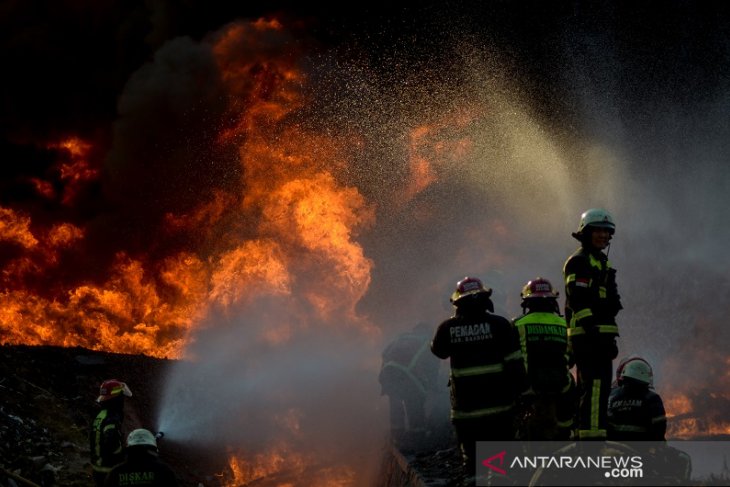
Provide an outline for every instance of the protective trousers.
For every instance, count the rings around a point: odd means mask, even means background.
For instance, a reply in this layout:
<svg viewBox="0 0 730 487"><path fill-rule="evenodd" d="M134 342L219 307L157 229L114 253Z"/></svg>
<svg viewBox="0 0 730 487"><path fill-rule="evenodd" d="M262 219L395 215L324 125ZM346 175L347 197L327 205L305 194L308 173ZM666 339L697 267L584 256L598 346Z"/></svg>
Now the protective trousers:
<svg viewBox="0 0 730 487"><path fill-rule="evenodd" d="M452 419L452 422L462 455L464 465L468 468L475 468L476 464L476 442L481 441L513 441L515 438L514 420L515 422L514 411L510 411L471 419Z"/></svg>
<svg viewBox="0 0 730 487"><path fill-rule="evenodd" d="M613 370L612 359L609 354L598 351L591 353L581 353L576 350L577 384L580 396L578 415L578 440L605 440L607 433L607 409Z"/></svg>

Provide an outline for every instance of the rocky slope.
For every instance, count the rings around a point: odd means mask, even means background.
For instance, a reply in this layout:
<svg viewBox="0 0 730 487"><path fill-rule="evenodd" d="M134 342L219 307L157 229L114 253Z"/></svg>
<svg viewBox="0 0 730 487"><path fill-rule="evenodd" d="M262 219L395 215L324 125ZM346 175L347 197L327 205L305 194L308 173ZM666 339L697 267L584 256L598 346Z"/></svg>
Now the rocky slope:
<svg viewBox="0 0 730 487"><path fill-rule="evenodd" d="M89 449L87 437L88 426L97 409L95 401L99 385L104 379L117 378L128 382L133 392L125 407L126 423L129 428L144 427L151 429L155 403L167 369L173 362L140 355L122 355L75 348L14 346L1 346L0 351L0 486L27 485L78 487L93 486L88 461ZM161 456L175 469L184 485L209 487L223 485L226 470L225 455L219 452L200 451L169 443L162 439L160 443Z"/></svg>

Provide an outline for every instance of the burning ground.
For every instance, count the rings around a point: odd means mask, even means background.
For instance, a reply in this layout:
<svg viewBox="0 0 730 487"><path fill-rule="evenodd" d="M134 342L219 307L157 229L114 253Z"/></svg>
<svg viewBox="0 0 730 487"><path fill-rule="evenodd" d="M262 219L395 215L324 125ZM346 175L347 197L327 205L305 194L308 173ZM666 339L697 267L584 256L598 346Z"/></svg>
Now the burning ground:
<svg viewBox="0 0 730 487"><path fill-rule="evenodd" d="M100 5L57 2L48 7L11 1L3 11L3 97L0 184L0 340L5 345L55 346L176 360L159 385L149 421L181 442L198 445L225 444L227 463L243 470L258 458L292 458L314 471L330 468L331 485L360 485L374 471L385 430L385 406L376 382L380 351L390 337L420 321L436 324L451 313L447 299L456 280L472 273L494 288L499 313L517 315L521 285L538 274L560 283L561 263L575 246L569 235L585 207L604 206L613 212L619 228L611 251L623 300L621 354L644 354L656 368L657 389L665 396L675 436L728 433L728 328L721 325L728 311L727 228L721 216L727 206L728 93L726 11L719 7L690 11L680 2L661 9L606 5L586 13L577 6L531 8L526 15L503 5L373 6L356 14L280 4L259 10L188 3L128 2Z"/></svg>

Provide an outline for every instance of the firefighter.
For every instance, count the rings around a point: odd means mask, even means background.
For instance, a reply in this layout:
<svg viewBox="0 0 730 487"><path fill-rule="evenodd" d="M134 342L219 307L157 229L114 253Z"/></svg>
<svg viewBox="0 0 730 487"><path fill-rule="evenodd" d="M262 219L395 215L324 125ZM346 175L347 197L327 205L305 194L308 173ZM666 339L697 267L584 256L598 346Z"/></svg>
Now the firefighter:
<svg viewBox="0 0 730 487"><path fill-rule="evenodd" d="M424 440L427 433L426 404L437 378L440 363L429 351L430 340L433 334L432 327L422 321L408 332L398 335L382 352L382 365L379 376L381 387L381 394L389 396L390 410L391 435L394 442L403 447L414 446Z"/></svg>
<svg viewBox="0 0 730 487"><path fill-rule="evenodd" d="M516 400L526 389L526 376L518 337L509 320L493 313L494 308L490 298L492 291L484 286L480 278L466 277L458 282L450 300L454 307L454 315L441 323L438 327L431 344L432 353L442 359L450 359L451 420L462 454L465 468L475 465L476 441L509 441L515 439L514 418Z"/></svg>
<svg viewBox="0 0 730 487"><path fill-rule="evenodd" d="M661 398L653 389L653 371L648 362L639 357L633 357L623 363L617 373L617 385L612 389L609 399L607 411L608 423L608 439L612 441L665 441L665 435L667 424L663 402Z"/></svg>
<svg viewBox="0 0 730 487"><path fill-rule="evenodd" d="M525 396L531 398L530 403L525 405L530 413L523 437L529 440L568 440L572 430L576 410L575 383L569 367L567 327L566 322L560 312L558 301L559 292L555 290L549 280L539 277L526 282L521 293L523 314L513 320L513 324L518 332L531 394Z"/></svg>
<svg viewBox="0 0 730 487"><path fill-rule="evenodd" d="M629 442L630 446L642 454L649 472L647 479L653 479L656 485L667 485L690 481L692 466L691 458L686 452L670 446L666 442L667 421L662 398L654 389L652 367L645 359L633 355L621 361L616 373L616 382L610 394L607 411L608 425L607 439L616 442Z"/></svg>
<svg viewBox="0 0 730 487"><path fill-rule="evenodd" d="M179 485L176 475L172 469L160 459L155 435L146 429L134 429L127 438L126 459L121 463L110 470L104 483L104 487L139 486L174 487Z"/></svg>
<svg viewBox="0 0 730 487"><path fill-rule="evenodd" d="M618 335L616 317L622 307L617 289L615 271L603 250L608 248L615 229L613 218L605 209L589 209L581 215L578 230L571 235L581 242L581 247L567 259L563 268L566 294L565 317L568 324L568 336L577 371L577 383L580 396L578 415L578 440L606 440L606 411L613 370L612 362L618 353L616 339Z"/></svg>
<svg viewBox="0 0 730 487"><path fill-rule="evenodd" d="M92 475L96 486L102 486L110 469L124 460L124 434L123 430L124 414L124 397L132 397L132 392L125 382L115 379L102 381L96 401L101 407L92 422L89 435L90 449L90 459L93 471Z"/></svg>

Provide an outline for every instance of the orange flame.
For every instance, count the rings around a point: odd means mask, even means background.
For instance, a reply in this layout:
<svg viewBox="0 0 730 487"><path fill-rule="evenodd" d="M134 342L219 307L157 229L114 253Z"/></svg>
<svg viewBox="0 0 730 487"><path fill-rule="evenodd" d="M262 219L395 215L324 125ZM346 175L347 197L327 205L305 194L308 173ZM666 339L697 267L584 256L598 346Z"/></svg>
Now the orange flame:
<svg viewBox="0 0 730 487"><path fill-rule="evenodd" d="M56 282L52 290L40 293L32 285L54 268L65 274L66 255L82 253L88 244L85 224L60 221L49 224L13 208L0 207L0 243L18 250L1 262L0 323L2 344L51 344L180 359L193 330L204 325L211 309L250 306L259 296L286 297L293 306L302 306L322 324L330 320L349 323L366 333L376 333L376 328L355 313L355 305L368 289L372 264L355 239L360 230L374 222L374 210L355 188L343 185L337 173L347 166L341 141L303 130L300 126L287 122L288 116L306 103L301 88L306 79L296 65L296 53L290 49L282 24L274 19L231 25L220 34L212 49L231 99L229 120L235 121L219 133L219 144L237 148L243 173L238 186L201 196L200 204L192 210L167 213L159 227L159 239L191 235L183 240L195 243L164 256L130 252L120 242L105 276ZM62 206L75 205L80 190L102 175L89 160L96 147L76 136L46 145L61 159L56 165ZM274 344L289 340L296 331L292 323L282 323L266 328L261 339ZM35 188L44 198L54 198L54 186L36 177Z"/></svg>
<svg viewBox="0 0 730 487"><path fill-rule="evenodd" d="M229 462L230 474L224 482L225 487L241 487L251 484L281 487L296 486L305 487L312 486L335 487L345 487L355 485L355 472L348 466L325 466L312 455L295 451L283 444L270 448L266 452L247 455L242 452L234 452L229 455Z"/></svg>

